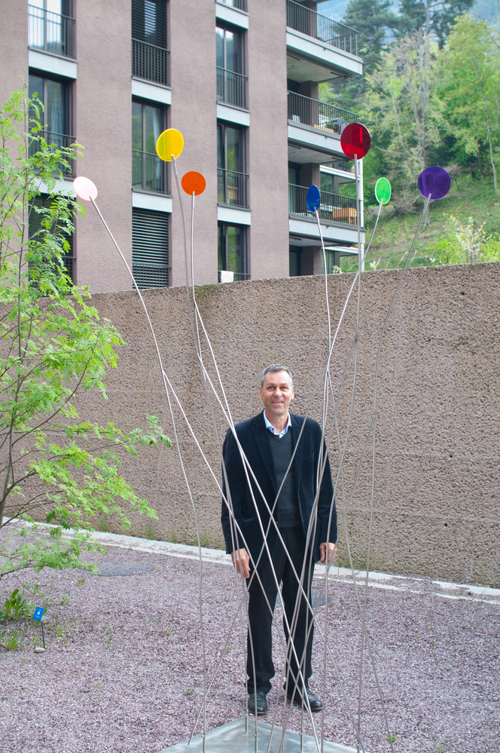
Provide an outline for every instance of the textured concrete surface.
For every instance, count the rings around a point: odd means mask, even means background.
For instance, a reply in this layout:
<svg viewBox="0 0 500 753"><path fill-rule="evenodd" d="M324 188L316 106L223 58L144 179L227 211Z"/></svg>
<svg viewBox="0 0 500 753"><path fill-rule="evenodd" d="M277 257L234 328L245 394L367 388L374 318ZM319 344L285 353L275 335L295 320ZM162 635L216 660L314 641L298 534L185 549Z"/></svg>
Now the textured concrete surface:
<svg viewBox="0 0 500 753"><path fill-rule="evenodd" d="M307 735L302 736L298 733L287 730L283 732L282 728L260 721L256 724L251 717L246 731L245 728L245 719L241 718L209 731L206 736L205 746L202 736L194 737L190 742L182 743L164 749L159 753L201 753L205 751L221 753L279 753L285 749L288 753L315 753L318 749L318 745L314 737ZM326 753L356 753L353 748L335 744L327 741L322 741L321 748ZM257 745L255 739L257 735Z"/></svg>
<svg viewBox="0 0 500 753"><path fill-rule="evenodd" d="M493 586L500 586L498 539L500 363L500 263L408 270L391 315L381 349L378 387L373 528L370 567L377 570L422 575ZM243 419L261 410L257 387L260 370L276 360L288 364L294 373L296 398L292 406L295 413L305 413L311 401L310 416L321 418L322 390L313 393L322 376L328 348L323 278L308 277L198 287L198 304L210 336L234 421ZM371 441L354 491L354 483L372 419L375 363L381 328L400 275L398 271L363 274L361 289L359 343L351 429L347 431L353 388L353 356L349 359L355 332L356 300L350 302L332 355L331 378L338 409L329 449L334 475L338 472L340 448L346 445L344 469L338 480L337 497L341 519L350 499L339 547L339 563L346 565L346 530L356 568L366 566L370 513ZM108 403L86 396L81 401L82 415L130 428L142 424L147 413L156 414L172 439L174 430L144 316L134 292L96 295L93 300L102 315L113 320L128 345L121 349L119 367L108 375ZM158 337L164 365L216 478L220 477L220 442L227 428L213 399L217 433L194 351L184 289L148 290L145 296ZM190 543L195 540L194 516L175 450L143 451L139 459L128 460L124 471L136 489L159 511L159 520L134 519L133 534ZM219 489L186 428L178 407L174 407L179 444L185 459L202 537L205 546L221 545ZM329 277L329 300L334 330L353 276ZM206 346L203 354L211 376L216 379Z"/></svg>

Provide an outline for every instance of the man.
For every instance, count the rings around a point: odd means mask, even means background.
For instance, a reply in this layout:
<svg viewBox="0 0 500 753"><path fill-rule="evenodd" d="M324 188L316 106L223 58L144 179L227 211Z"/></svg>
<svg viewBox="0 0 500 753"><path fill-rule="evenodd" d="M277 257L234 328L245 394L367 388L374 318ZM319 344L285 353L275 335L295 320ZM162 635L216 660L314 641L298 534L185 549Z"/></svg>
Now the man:
<svg viewBox="0 0 500 753"><path fill-rule="evenodd" d="M238 444L231 430L227 432L223 448L223 498L221 518L227 553L231 554L235 568L246 578L249 596L248 610L249 624L247 648L247 686L249 711L257 715L265 714L268 708L266 697L275 673L272 658L271 626L278 585L282 582L282 597L284 605L284 628L287 641L287 670L285 688L289 700L297 705L304 705L314 712L322 710L322 702L309 688L313 631L309 598L315 561L328 562L334 557L337 533L335 504L329 463L319 424L314 420L291 414L289 408L294 396L292 376L289 368L276 364L265 368L261 378L260 397L264 405L263 413L235 425L235 431L248 464L244 464Z"/></svg>

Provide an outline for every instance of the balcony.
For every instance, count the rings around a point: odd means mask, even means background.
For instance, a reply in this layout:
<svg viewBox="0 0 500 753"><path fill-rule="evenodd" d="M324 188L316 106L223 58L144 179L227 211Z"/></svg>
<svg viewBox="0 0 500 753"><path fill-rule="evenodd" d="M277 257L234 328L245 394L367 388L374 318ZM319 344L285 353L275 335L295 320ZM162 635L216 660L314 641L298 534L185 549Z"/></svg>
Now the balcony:
<svg viewBox="0 0 500 753"><path fill-rule="evenodd" d="M75 59L76 55L75 44L75 19L42 9L29 4L28 9L28 43L29 47L70 58Z"/></svg>
<svg viewBox="0 0 500 753"><path fill-rule="evenodd" d="M165 164L157 155L132 149L132 187L136 189L154 192L163 194L167 193L167 184Z"/></svg>
<svg viewBox="0 0 500 753"><path fill-rule="evenodd" d="M356 203L356 199L341 195L320 191L320 198L321 202L319 210L319 219L329 222L337 222L352 225L357 225ZM289 184L289 214L315 217L307 208L307 187L300 186Z"/></svg>
<svg viewBox="0 0 500 753"><path fill-rule="evenodd" d="M169 52L167 49L134 39L132 39L132 76L165 86L169 86Z"/></svg>
<svg viewBox="0 0 500 753"><path fill-rule="evenodd" d="M40 150L40 139L44 139L47 145L54 151L60 148L69 148L75 141L75 137L63 134L48 131L44 129L40 132L40 136L34 136L31 140L29 146L29 156L32 157ZM66 166L60 164L58 167L64 177L73 177L74 173L74 160L67 160L68 165Z"/></svg>
<svg viewBox="0 0 500 753"><path fill-rule="evenodd" d="M363 71L362 59L357 56L358 42L358 32L317 13L293 0L287 0L287 25L286 34L287 56L287 77L298 82L312 81L317 83L351 75L362 75Z"/></svg>
<svg viewBox="0 0 500 753"><path fill-rule="evenodd" d="M323 42L331 46L354 55L358 56L358 32L342 24L332 20L292 0L287 0L287 26L293 29Z"/></svg>
<svg viewBox="0 0 500 753"><path fill-rule="evenodd" d="M217 67L217 83L216 98L218 102L224 103L238 108L247 109L247 99L246 95L247 83L247 76L241 74L224 68Z"/></svg>
<svg viewBox="0 0 500 753"><path fill-rule="evenodd" d="M309 98L299 94L288 91L288 119L294 123L307 125L319 129L332 132L340 135L343 129L347 124L358 121L358 116L351 112L323 102Z"/></svg>
<svg viewBox="0 0 500 753"><path fill-rule="evenodd" d="M243 173L218 168L218 203L231 206L248 208L248 175Z"/></svg>

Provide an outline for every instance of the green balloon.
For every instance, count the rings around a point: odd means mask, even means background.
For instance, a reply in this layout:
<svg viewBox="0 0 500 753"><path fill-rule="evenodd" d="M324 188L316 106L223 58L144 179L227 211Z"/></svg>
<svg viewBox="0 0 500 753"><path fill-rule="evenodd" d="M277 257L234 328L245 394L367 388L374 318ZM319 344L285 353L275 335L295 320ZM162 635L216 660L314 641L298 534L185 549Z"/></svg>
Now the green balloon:
<svg viewBox="0 0 500 753"><path fill-rule="evenodd" d="M391 187L390 183L388 179L384 177L378 179L375 188L375 196L378 202L385 205L389 202L391 195Z"/></svg>

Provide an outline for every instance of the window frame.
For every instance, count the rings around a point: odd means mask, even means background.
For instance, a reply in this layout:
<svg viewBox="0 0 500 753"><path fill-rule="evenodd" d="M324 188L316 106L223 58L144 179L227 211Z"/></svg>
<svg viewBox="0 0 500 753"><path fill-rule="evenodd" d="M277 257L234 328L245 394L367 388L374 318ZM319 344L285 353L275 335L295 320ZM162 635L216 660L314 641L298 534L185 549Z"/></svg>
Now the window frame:
<svg viewBox="0 0 500 753"><path fill-rule="evenodd" d="M235 206L249 208L249 176L247 170L247 160L248 128L237 124L217 121L217 146L218 204L226 206ZM240 157L242 170L231 170L228 166L228 132L229 128L240 134ZM221 146L223 151L223 165L220 164ZM222 131L222 138L218 137Z"/></svg>
<svg viewBox="0 0 500 753"><path fill-rule="evenodd" d="M142 149L138 150L134 148L134 143L132 140L132 190L164 195L168 194L169 186L169 177L166 163L157 156L156 149L151 152L146 151L147 132L146 129L146 108L149 107L160 111L160 120L159 135L167 128L168 112L167 105L133 96L132 99L132 121L134 116L133 111L134 104L141 106L141 134ZM160 175L155 178L160 181L160 188L147 188L148 178L148 162L153 162L156 167L155 172L160 168ZM134 182L134 160L139 159L134 155L141 154L141 186ZM148 160L147 157L153 157L155 160ZM132 137L133 135L133 121L132 123Z"/></svg>
<svg viewBox="0 0 500 753"><path fill-rule="evenodd" d="M248 83L246 52L246 30L221 23L217 18L216 29L216 100L227 105L246 110L248 109L247 98L247 81ZM228 67L227 44L227 32L238 36L239 53L238 58L240 71ZM223 67L218 65L218 31L223 32Z"/></svg>
<svg viewBox="0 0 500 753"><path fill-rule="evenodd" d="M218 272L225 271L229 271L234 273L238 280L246 280L250 279L249 259L249 251L248 226L223 222L218 222ZM240 232L242 247L240 253L240 270L232 269L228 269L228 228L237 228ZM221 254L221 245L225 246L224 247Z"/></svg>

